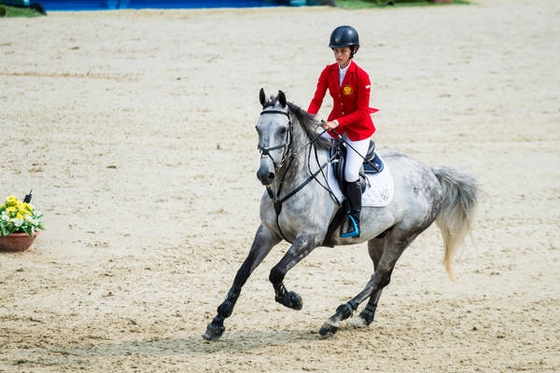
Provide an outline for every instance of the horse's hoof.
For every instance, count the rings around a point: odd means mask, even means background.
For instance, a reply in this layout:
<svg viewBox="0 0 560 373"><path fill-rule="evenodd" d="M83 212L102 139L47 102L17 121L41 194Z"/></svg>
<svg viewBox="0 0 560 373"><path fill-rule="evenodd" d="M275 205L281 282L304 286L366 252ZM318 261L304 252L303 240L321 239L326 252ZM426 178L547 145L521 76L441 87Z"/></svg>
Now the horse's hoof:
<svg viewBox="0 0 560 373"><path fill-rule="evenodd" d="M286 307L296 310L301 310L303 306L303 302L301 297L296 293L293 291L282 293L281 296L276 296L275 300L279 303Z"/></svg>
<svg viewBox="0 0 560 373"><path fill-rule="evenodd" d="M290 291L289 294L291 300L291 304L289 307L295 310L301 310L303 306L303 302L301 296L300 296L296 293L292 291Z"/></svg>
<svg viewBox="0 0 560 373"><path fill-rule="evenodd" d="M210 341L214 341L219 339L222 335L225 330L225 326L216 325L212 323L209 323L206 331L202 336L205 340Z"/></svg>
<svg viewBox="0 0 560 373"><path fill-rule="evenodd" d="M338 326L325 322L319 331L320 336L324 338L328 338L334 336L334 334L339 330Z"/></svg>

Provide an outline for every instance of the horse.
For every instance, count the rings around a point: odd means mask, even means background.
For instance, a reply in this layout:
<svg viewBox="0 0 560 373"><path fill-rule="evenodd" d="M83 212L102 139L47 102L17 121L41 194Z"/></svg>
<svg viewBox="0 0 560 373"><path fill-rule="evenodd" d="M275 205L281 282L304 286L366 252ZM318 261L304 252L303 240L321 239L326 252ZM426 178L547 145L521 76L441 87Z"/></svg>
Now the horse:
<svg viewBox="0 0 560 373"><path fill-rule="evenodd" d="M288 101L281 90L277 96L267 97L262 87L258 98L263 108L256 125L258 136L258 148L261 154L257 177L266 189L260 201L260 223L248 254L238 270L224 301L217 307L217 314L207 326L203 338L210 341L218 340L225 331L224 320L231 316L242 289L251 274L277 244L284 240L288 241L291 245L279 262L270 269L269 279L273 286L276 302L295 310L302 310L303 300L296 292L287 290L284 280L288 272L316 248L322 246L352 245L367 241L369 254L375 270L364 288L353 298L338 307L319 329L320 337L332 337L338 330L341 322L353 316L359 305L368 300L361 312L350 321L354 327L367 327L372 323L382 291L390 283L392 272L400 256L415 238L435 222L441 231L444 245L444 264L449 277L453 280L451 264L455 253L471 229L479 191L476 180L470 175L453 167L429 167L402 153L388 150L379 151L379 155L391 171L394 182L393 199L384 207L363 207L361 214L360 237L341 238L338 231L345 213L339 201L333 197L333 189L326 173L331 157L333 142L317 134L321 123L303 109Z"/></svg>

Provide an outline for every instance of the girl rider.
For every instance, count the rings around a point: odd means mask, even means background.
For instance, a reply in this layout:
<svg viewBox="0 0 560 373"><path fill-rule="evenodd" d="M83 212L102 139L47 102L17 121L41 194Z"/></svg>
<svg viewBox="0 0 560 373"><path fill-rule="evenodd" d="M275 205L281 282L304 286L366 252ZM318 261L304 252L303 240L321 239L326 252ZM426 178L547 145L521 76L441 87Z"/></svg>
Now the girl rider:
<svg viewBox="0 0 560 373"><path fill-rule="evenodd" d="M367 153L371 137L376 130L370 115L378 110L369 108L371 83L368 74L352 60L359 48L359 37L357 32L352 26L339 26L331 33L329 46L334 52L335 63L326 66L319 76L315 93L307 111L311 114L316 115L321 107L327 88L333 100L333 107L326 121L322 126L331 137L338 138L338 133L342 136L348 145L344 173L345 184L343 189L348 205L348 228L340 237L358 237L360 233L360 214L362 206L362 192L359 180L359 171ZM332 130L338 132L333 134Z"/></svg>

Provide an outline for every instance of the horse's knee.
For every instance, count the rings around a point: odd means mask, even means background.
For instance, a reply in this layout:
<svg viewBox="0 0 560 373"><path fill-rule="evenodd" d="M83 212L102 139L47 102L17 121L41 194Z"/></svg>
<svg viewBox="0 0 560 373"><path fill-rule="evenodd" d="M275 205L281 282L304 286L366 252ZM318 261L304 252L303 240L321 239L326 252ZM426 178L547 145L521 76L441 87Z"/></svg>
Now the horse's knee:
<svg viewBox="0 0 560 373"><path fill-rule="evenodd" d="M285 271L281 270L278 266L274 266L271 270L269 277L269 281L273 284L278 284L282 282L285 276Z"/></svg>

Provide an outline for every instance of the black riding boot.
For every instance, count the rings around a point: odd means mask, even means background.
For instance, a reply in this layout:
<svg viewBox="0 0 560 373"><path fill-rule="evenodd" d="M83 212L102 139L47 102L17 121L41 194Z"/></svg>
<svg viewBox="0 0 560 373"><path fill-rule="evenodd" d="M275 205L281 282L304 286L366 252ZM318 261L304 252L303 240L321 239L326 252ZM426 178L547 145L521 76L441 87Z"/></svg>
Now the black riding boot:
<svg viewBox="0 0 560 373"><path fill-rule="evenodd" d="M359 237L360 233L360 216L362 205L362 195L361 184L359 180L354 182L347 182L345 185L345 194L348 206L348 223L346 232L340 234L341 238Z"/></svg>

